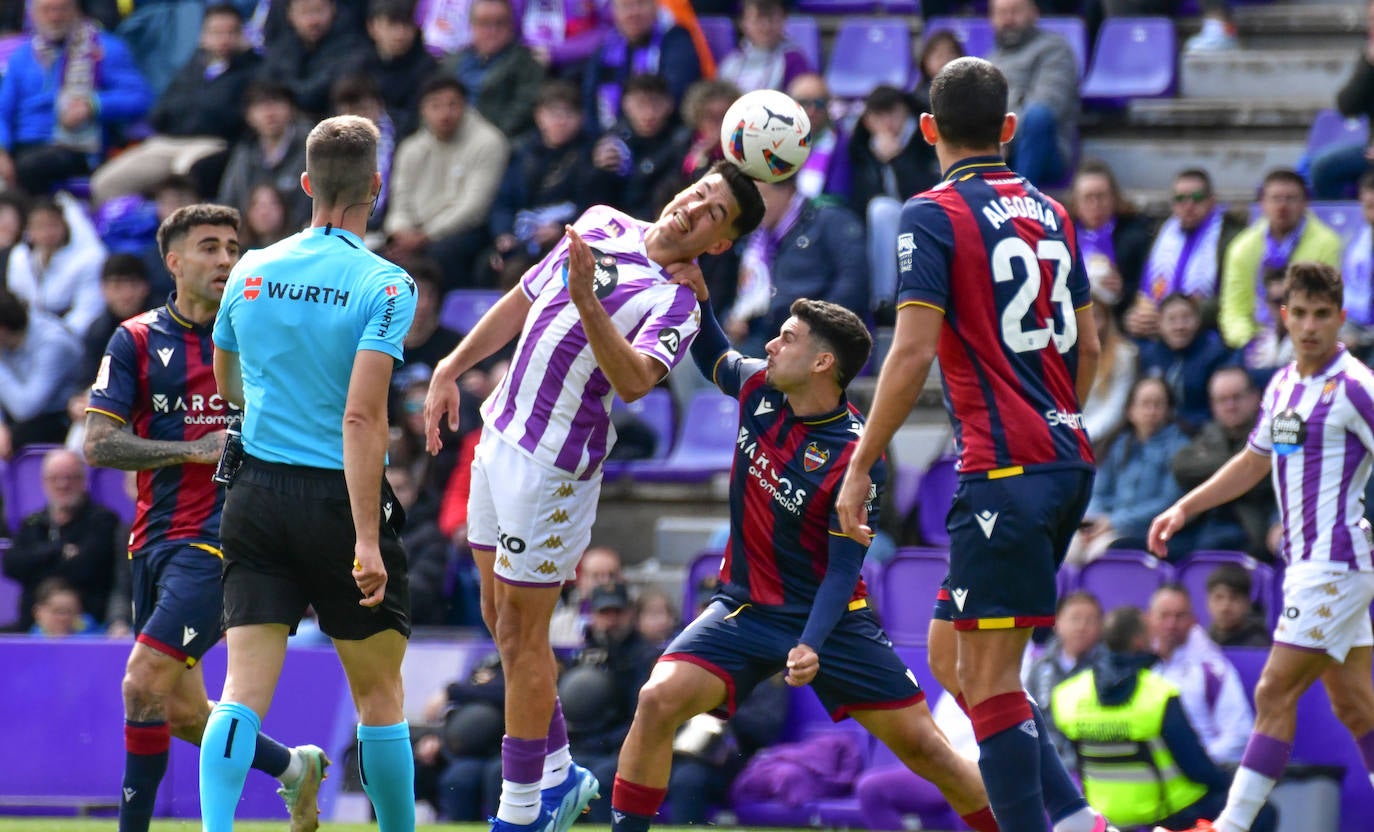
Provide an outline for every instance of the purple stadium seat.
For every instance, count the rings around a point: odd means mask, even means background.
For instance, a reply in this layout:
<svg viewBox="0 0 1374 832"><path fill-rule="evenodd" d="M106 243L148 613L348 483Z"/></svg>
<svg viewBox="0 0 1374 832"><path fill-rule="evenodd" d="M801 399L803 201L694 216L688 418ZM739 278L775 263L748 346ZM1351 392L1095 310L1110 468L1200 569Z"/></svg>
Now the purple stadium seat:
<svg viewBox="0 0 1374 832"><path fill-rule="evenodd" d="M906 18L854 18L845 20L837 33L826 74L826 79L832 94L839 98L854 99L863 98L878 84L889 84L904 90L910 78L912 65L910 28Z"/></svg>
<svg viewBox="0 0 1374 832"><path fill-rule="evenodd" d="M806 55L809 65L813 71L820 72L822 68L821 54L821 42L818 24L814 17L803 15L789 15L786 20L785 27L786 37L800 48Z"/></svg>
<svg viewBox="0 0 1374 832"><path fill-rule="evenodd" d="M697 556L690 566L684 583L683 618L689 621L693 619L700 605L709 599L709 594L698 594L698 587L705 579L717 577L722 564L723 552L706 552Z"/></svg>
<svg viewBox="0 0 1374 832"><path fill-rule="evenodd" d="M931 33L943 30L951 31L961 43L966 54L977 57L986 57L994 48L994 36L990 22L984 17L937 17L928 18L924 29L927 39Z"/></svg>
<svg viewBox="0 0 1374 832"><path fill-rule="evenodd" d="M1083 19L1079 17L1063 16L1040 17L1039 25L1043 30L1059 34L1067 40L1073 50L1080 80L1083 79L1086 69L1088 47L1086 29Z"/></svg>
<svg viewBox="0 0 1374 832"><path fill-rule="evenodd" d="M1093 593L1108 611L1124 605L1133 605L1145 610L1154 591L1162 584L1174 579L1174 570L1169 564L1146 552L1134 550L1109 550L1100 557L1081 567L1078 588Z"/></svg>
<svg viewBox="0 0 1374 832"><path fill-rule="evenodd" d="M126 472L118 469L92 467L88 471L88 485L93 502L114 511L126 523L133 523L136 507L135 500L129 496L125 487Z"/></svg>
<svg viewBox="0 0 1374 832"><path fill-rule="evenodd" d="M949 569L949 556L946 550L904 548L884 567L881 597L891 602L880 609L880 617L886 632L893 641L905 645L923 645L927 643L929 625L937 592Z"/></svg>
<svg viewBox="0 0 1374 832"><path fill-rule="evenodd" d="M734 50L736 45L736 32L734 23L728 16L710 15L698 16L699 25L715 59L720 61Z"/></svg>
<svg viewBox="0 0 1374 832"><path fill-rule="evenodd" d="M689 404L682 420L680 436L668 457L660 461L636 461L630 468L633 478L647 482L703 482L717 474L730 472L733 464L736 438L739 427L738 402L712 389L699 393Z"/></svg>
<svg viewBox="0 0 1374 832"><path fill-rule="evenodd" d="M898 519L904 521L918 504L920 482L924 473L918 467L893 464L889 470L888 488L893 492L894 502Z"/></svg>
<svg viewBox="0 0 1374 832"><path fill-rule="evenodd" d="M1251 599L1267 611L1272 606L1274 569L1241 552L1200 550L1191 554L1176 570L1177 579L1188 591L1193 603L1194 612L1199 624L1205 628L1210 625L1210 617L1206 605L1206 582L1212 571L1222 564L1234 564L1242 566L1250 573L1252 581Z"/></svg>
<svg viewBox="0 0 1374 832"><path fill-rule="evenodd" d="M627 412L638 417L654 434L654 455L647 460L605 460L606 479L615 479L630 472L635 464L667 459L673 447L673 436L676 430L676 418L673 414L673 394L669 391L656 387L637 401L626 403L618 396L611 401L611 412Z"/></svg>
<svg viewBox="0 0 1374 832"><path fill-rule="evenodd" d="M0 628L10 626L19 620L19 605L22 593L22 588L20 584L0 574ZM7 539L0 539L0 563L2 563L11 546L11 541Z"/></svg>
<svg viewBox="0 0 1374 832"><path fill-rule="evenodd" d="M1061 565L1056 575L1056 585L1057 597L1062 598L1079 588L1079 570L1076 566L1066 563Z"/></svg>
<svg viewBox="0 0 1374 832"><path fill-rule="evenodd" d="M1334 201L1332 202L1312 202L1309 207L1317 217L1330 226L1341 236L1344 243L1348 245L1366 226L1362 208L1358 201Z"/></svg>
<svg viewBox="0 0 1374 832"><path fill-rule="evenodd" d="M497 290L463 289L456 289L445 294L440 313L440 323L447 328L455 330L464 335L468 334L484 314L502 297L503 293Z"/></svg>
<svg viewBox="0 0 1374 832"><path fill-rule="evenodd" d="M958 483L954 457L943 457L933 462L921 480L917 496L918 524L922 538L927 544L937 546L948 546L949 536L945 523Z"/></svg>
<svg viewBox="0 0 1374 832"><path fill-rule="evenodd" d="M1323 109L1317 115L1307 136L1306 153L1310 156L1333 145L1352 144L1366 145L1369 134L1369 127L1367 117L1347 118L1334 109Z"/></svg>
<svg viewBox="0 0 1374 832"><path fill-rule="evenodd" d="M1161 17L1119 18L1107 18L1099 32L1091 66L1082 87L1082 98L1107 103L1117 103L1130 98L1162 97L1171 94L1175 83L1177 46L1174 25L1170 19Z"/></svg>
<svg viewBox="0 0 1374 832"><path fill-rule="evenodd" d="M23 518L44 508L46 501L41 484L41 468L43 457L51 450L61 446L51 445L30 445L9 463L5 491L5 507L9 528L17 530Z"/></svg>

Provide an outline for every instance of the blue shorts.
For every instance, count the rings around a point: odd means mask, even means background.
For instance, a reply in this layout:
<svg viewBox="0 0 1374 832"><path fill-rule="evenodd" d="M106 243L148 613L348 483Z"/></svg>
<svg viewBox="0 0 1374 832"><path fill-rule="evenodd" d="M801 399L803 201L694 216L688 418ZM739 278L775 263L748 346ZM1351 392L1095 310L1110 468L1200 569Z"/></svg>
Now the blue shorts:
<svg viewBox="0 0 1374 832"><path fill-rule="evenodd" d="M197 543L173 542L154 547L132 559L133 630L139 643L193 666L221 637L222 589L221 585L222 559Z"/></svg>
<svg viewBox="0 0 1374 832"><path fill-rule="evenodd" d="M1093 471L1077 468L1052 470L996 479L968 479L960 482L947 518L951 549L950 573L937 594L934 619L953 621L956 629L999 629L1053 626L1057 601L1056 576L1070 542L1081 521L1091 494Z"/></svg>
<svg viewBox="0 0 1374 832"><path fill-rule="evenodd" d="M728 718L758 683L785 669L787 653L797 644L807 621L804 615L778 613L719 597L667 647L660 661L682 661L698 665L720 678L727 687L727 699L717 713ZM872 610L866 607L845 613L819 651L820 669L811 686L833 720L842 721L851 711L901 708L921 702L925 697L914 676L894 650Z"/></svg>

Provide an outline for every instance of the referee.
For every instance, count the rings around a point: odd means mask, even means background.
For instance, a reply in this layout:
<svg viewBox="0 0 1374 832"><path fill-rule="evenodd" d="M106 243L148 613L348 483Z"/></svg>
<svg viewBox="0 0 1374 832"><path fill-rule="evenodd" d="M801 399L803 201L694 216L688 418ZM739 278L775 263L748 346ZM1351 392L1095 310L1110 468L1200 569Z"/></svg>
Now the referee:
<svg viewBox="0 0 1374 832"><path fill-rule="evenodd" d="M200 760L200 793L204 832L229 832L262 721L271 702L291 633L309 605L315 610L321 630L332 638L359 712L359 774L383 832L414 832L414 768L400 670L410 628L405 554L398 538L404 513L382 478L388 435L386 399L393 368L402 362L402 342L411 324L416 303L414 283L403 270L366 250L360 237L382 183L377 168L378 128L364 117L342 116L322 121L309 133L302 187L314 200L311 227L270 247L246 253L231 273L214 327L214 372L221 394L244 408L243 461L230 486L222 517L224 606L228 667L223 694L207 722Z"/></svg>

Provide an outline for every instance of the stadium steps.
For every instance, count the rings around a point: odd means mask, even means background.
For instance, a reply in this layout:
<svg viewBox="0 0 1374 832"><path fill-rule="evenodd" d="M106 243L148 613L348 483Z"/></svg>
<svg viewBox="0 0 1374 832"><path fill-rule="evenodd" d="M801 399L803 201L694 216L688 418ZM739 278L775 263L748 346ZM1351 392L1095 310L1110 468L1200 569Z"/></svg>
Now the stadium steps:
<svg viewBox="0 0 1374 832"><path fill-rule="evenodd" d="M1225 98L1138 99L1131 102L1126 113L1126 123L1133 128L1277 128L1302 131L1308 130L1320 110L1331 106L1328 100L1309 97L1282 98L1278 97L1261 100Z"/></svg>
<svg viewBox="0 0 1374 832"><path fill-rule="evenodd" d="M1253 100L1306 97L1329 102L1349 75L1357 55L1355 50L1299 49L1261 49L1244 48L1234 51L1186 54L1181 58L1180 89L1182 98L1223 98Z"/></svg>
<svg viewBox="0 0 1374 832"><path fill-rule="evenodd" d="M1109 163L1124 189L1155 189L1166 187L1174 172L1188 167L1201 167L1209 171L1218 191L1252 194L1264 172L1276 167L1293 166L1301 156L1305 146L1301 131L1292 138L1235 138L1218 136L1214 135L1196 138L1148 136L1128 137L1098 137L1084 138L1082 156L1099 158Z"/></svg>

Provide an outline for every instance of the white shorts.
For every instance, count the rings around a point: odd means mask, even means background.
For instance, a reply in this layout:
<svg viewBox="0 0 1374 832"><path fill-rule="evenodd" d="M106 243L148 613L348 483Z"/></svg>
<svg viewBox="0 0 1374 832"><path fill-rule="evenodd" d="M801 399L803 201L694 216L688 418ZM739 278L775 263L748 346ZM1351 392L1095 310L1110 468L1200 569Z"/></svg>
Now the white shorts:
<svg viewBox="0 0 1374 832"><path fill-rule="evenodd" d="M471 469L471 486L468 508L468 533L470 546L496 552L495 573L499 579L517 586L555 586L573 578L582 554L589 545L601 486L601 473L588 480L580 480L567 473L537 463L498 435L484 429Z"/></svg>
<svg viewBox="0 0 1374 832"><path fill-rule="evenodd" d="M1374 598L1374 573L1347 569L1344 565L1319 562L1301 562L1287 567L1283 584L1283 606L1273 636L1275 643L1330 655L1336 662L1343 662L1352 648L1374 646L1374 628L1371 624L1370 605Z"/></svg>

